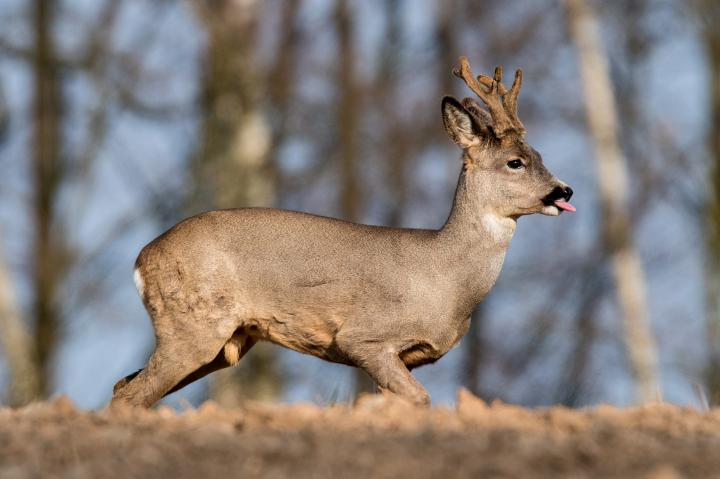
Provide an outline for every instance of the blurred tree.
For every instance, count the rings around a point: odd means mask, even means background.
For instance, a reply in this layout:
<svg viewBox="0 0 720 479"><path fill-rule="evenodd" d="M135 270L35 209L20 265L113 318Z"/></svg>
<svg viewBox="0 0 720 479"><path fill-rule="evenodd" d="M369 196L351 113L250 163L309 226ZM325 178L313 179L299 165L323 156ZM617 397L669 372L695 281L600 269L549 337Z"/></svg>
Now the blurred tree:
<svg viewBox="0 0 720 479"><path fill-rule="evenodd" d="M0 332L0 341L7 363L10 379L7 397L7 403L11 406L20 406L41 398L40 384L38 382L41 377L41 372L37 370L38 365L33 360L33 347L32 336L28 333L17 302L4 252L0 249Z"/></svg>
<svg viewBox="0 0 720 479"><path fill-rule="evenodd" d="M488 400L494 399L485 388L482 375L488 348L485 339L483 329L485 325L484 317L487 306L485 302L477 306L472 315L470 328L464 340L464 354L460 373L461 375L461 385L478 397Z"/></svg>
<svg viewBox="0 0 720 479"><path fill-rule="evenodd" d="M338 57L336 73L336 83L339 90L337 108L337 129L339 153L340 175L340 208L342 217L349 221L358 222L362 220L363 210L363 202L360 177L360 172L357 166L358 148L358 134L361 103L359 96L360 92L357 86L357 73L355 65L357 58L354 42L353 19L347 0L338 0L335 4L335 9L333 14L338 44Z"/></svg>
<svg viewBox="0 0 720 479"><path fill-rule="evenodd" d="M62 156L63 97L59 67L60 63L55 51L56 43L52 36L57 4L52 0L34 0L33 5L33 21L35 42L32 60L34 82L33 103L33 123L32 144L34 196L34 237L31 257L34 264L32 276L34 296L33 304L34 330L34 350L40 376L37 380L40 394L45 397L50 391L50 379L52 375L52 358L56 350L60 331L60 310L56 296L61 280L67 272L69 252L57 223L57 196L66 172Z"/></svg>
<svg viewBox="0 0 720 479"><path fill-rule="evenodd" d="M200 143L192 160L193 182L194 189L190 201L190 210L195 213L203 210L252 206L267 207L274 205L276 195L273 172L269 159L272 137L270 126L260 103L261 91L265 82L256 60L257 32L262 11L261 2L255 0L240 2L229 0L213 1L195 0L192 5L206 36L205 61L201 69L202 95L200 116L202 120ZM275 400L282 391L282 379L274 346L263 342L252 349L238 367L221 371L212 376L210 383L210 397L226 406L235 406L246 399Z"/></svg>
<svg viewBox="0 0 720 479"><path fill-rule="evenodd" d="M597 267L596 263L584 261L566 277L584 277L580 290L576 296L575 304L571 305L573 330L569 331L571 349L560 371L558 386L552 401L570 407L579 407L586 403L589 396L590 389L593 385L592 379L594 375L591 369L591 360L593 345L597 338L597 316L599 307L607 293L606 269ZM607 252L603 251L597 255L590 255L589 257L602 257L607 258ZM563 292L557 291L558 296Z"/></svg>
<svg viewBox="0 0 720 479"><path fill-rule="evenodd" d="M413 139L417 142L413 131L407 131L417 126L402 116L406 111L403 102L398 102L398 98L403 98L403 94L399 87L404 64L402 54L404 50L402 41L403 23L404 16L402 10L404 3L400 1L387 1L383 3L385 22L384 41L381 46L379 64L374 84L372 97L379 112L382 147L379 153L381 162L387 173L388 182L386 187L391 199L388 209L386 224L393 227L404 227L403 220L408 208L409 183L412 176L408 166L412 157L411 152Z"/></svg>
<svg viewBox="0 0 720 479"><path fill-rule="evenodd" d="M63 241L56 237L54 206L62 174L60 134L62 122L62 97L59 73L59 62L55 54L52 28L56 6L53 0L35 0L31 7L31 18L34 43L33 47L12 49L11 54L31 64L34 82L33 89L33 129L31 137L33 184L34 188L33 217L34 235L31 255L33 267L32 280L34 290L32 311L34 334L28 337L12 293L9 269L2 263L2 310L5 354L10 368L10 402L17 406L48 395L50 385L51 365L50 359L55 351L59 326L59 312L54 298L58 283L64 272L64 263L62 259L65 255ZM3 109L5 120L7 112Z"/></svg>
<svg viewBox="0 0 720 479"><path fill-rule="evenodd" d="M566 0L565 4L571 35L578 53L589 127L596 151L601 208L603 215L603 237L611 256L617 293L623 321L625 340L632 373L636 387L636 401L645 402L659 398L660 390L656 350L649 322L645 293L645 281L639 254L633 244L632 224L628 212L627 196L629 191L629 183L627 177L627 164L616 137L619 125L608 68L608 62L601 43L597 18L589 5L583 0Z"/></svg>
<svg viewBox="0 0 720 479"><path fill-rule="evenodd" d="M45 397L53 391L55 356L74 315L100 298L108 299L109 293L105 279L98 274L98 267L107 272L113 252L112 247L123 239L136 221L147 212L133 210L125 217L110 217L104 224L108 229L79 248L75 235L88 210L89 202L72 203L93 185L96 179L92 173L108 130L108 111L112 102L118 110L156 114L158 110L141 99L137 90L128 86L145 71L141 57L111 51L111 32L123 2L111 0L104 2L69 47L61 50L55 33L67 13L56 0L34 0L20 6L16 17L29 25L32 41L26 46L21 38L0 38L0 56L11 59L29 70L32 80L29 98L30 106L27 120L30 133L27 149L31 198L29 210L31 239L25 252L29 260L24 272L29 276L31 302L26 315L19 313L21 308L8 297L3 301L6 311L19 311L11 316L25 317L31 347L21 344L26 340L20 329L11 334L15 339L5 338L5 352L12 369L23 363L24 378L11 373L13 402L19 405L32 399ZM74 97L66 91L77 79L83 77L86 97ZM10 114L26 119L22 113L11 110ZM30 354L30 360L19 358L18 354ZM111 78L107 73L112 70L118 76ZM135 173L135 181L142 184L141 178ZM10 349L7 342L19 342Z"/></svg>
<svg viewBox="0 0 720 479"><path fill-rule="evenodd" d="M643 93L645 85L644 62L653 50L654 40L646 22L648 3L641 0L630 0L621 4L607 4L599 15L607 17L617 41L612 55L607 56L612 63L614 95L618 111L619 128L623 131L618 140L627 160L633 187L628 196L632 198L628 205L628 213L633 223L639 222L648 211L649 200L663 191L663 184L649 168L653 163L651 155L658 161L663 156L652 149L652 136L651 125L646 121L643 101L647 99ZM573 324L570 342L571 348L560 372L558 386L553 401L572 407L582 406L592 397L594 384L590 379L596 374L592 367L592 356L593 346L596 342L600 307L611 292L611 275L606 267L597 267L598 262L611 263L610 253L601 236L592 247L594 252L585 256L587 259L576 262L567 276L583 278L575 295L577 301L567 306L571 311L570 320Z"/></svg>
<svg viewBox="0 0 720 479"><path fill-rule="evenodd" d="M9 128L10 114L7 103L6 91L5 90L4 85L0 84L0 145L6 139Z"/></svg>
<svg viewBox="0 0 720 479"><path fill-rule="evenodd" d="M276 203L282 199L282 193L285 189L284 179L281 168L281 158L282 148L291 133L290 119L297 108L295 104L297 77L297 73L302 37L298 16L301 0L284 0L282 3L280 24L277 30L279 36L274 60L266 76L270 81L265 82L269 103L266 107L272 127L272 139L268 156L270 160L270 166L274 172L274 178L277 186Z"/></svg>
<svg viewBox="0 0 720 479"><path fill-rule="evenodd" d="M706 263L706 317L707 343L709 358L706 370L706 382L711 403L716 405L720 403L720 28L720 3L713 0L697 0L697 5L701 27L701 37L704 43L708 67L708 95L709 121L707 125L707 147L711 162L709 172L709 189L706 210Z"/></svg>

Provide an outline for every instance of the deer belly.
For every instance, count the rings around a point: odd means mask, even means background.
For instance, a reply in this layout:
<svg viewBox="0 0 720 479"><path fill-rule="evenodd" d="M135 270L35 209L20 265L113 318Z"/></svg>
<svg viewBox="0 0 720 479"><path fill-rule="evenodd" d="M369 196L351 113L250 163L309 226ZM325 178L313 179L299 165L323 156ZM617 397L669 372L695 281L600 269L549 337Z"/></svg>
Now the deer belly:
<svg viewBox="0 0 720 479"><path fill-rule="evenodd" d="M347 364L347 360L339 354L333 346L336 335L342 323L338 320L332 318L328 319L322 319L316 316L277 315L268 321L264 339L301 353L312 355L325 360Z"/></svg>

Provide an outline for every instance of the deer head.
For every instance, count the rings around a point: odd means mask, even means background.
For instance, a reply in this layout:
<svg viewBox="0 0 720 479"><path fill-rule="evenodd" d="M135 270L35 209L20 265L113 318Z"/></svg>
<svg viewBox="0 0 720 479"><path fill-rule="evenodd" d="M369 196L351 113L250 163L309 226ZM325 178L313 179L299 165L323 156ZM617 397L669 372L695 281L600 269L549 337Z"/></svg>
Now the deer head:
<svg viewBox="0 0 720 479"><path fill-rule="evenodd" d="M466 98L461 102L452 97L444 97L442 103L442 115L445 128L451 139L463 149L463 156L465 181L481 196L480 202L498 216L516 218L523 215L538 213L555 216L564 211L576 211L568 201L573 193L570 187L553 176L545 167L539 153L523 140L525 129L517 114L517 101L522 82L522 71L517 69L512 87L508 90L502 82L502 68L497 66L492 78L484 75L474 76L466 57L460 57L460 67L452 72L464 80L469 87L483 102L487 109L471 98Z"/></svg>

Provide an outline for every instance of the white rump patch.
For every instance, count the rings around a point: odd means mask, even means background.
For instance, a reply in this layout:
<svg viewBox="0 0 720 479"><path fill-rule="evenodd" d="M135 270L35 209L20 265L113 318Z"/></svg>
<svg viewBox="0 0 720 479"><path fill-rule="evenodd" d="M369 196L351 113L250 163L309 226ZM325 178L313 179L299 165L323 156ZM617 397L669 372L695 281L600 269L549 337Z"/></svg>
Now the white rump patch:
<svg viewBox="0 0 720 479"><path fill-rule="evenodd" d="M144 297L145 283L142 277L138 268L135 268L134 271L133 275L133 279L137 289L141 296L142 297Z"/></svg>

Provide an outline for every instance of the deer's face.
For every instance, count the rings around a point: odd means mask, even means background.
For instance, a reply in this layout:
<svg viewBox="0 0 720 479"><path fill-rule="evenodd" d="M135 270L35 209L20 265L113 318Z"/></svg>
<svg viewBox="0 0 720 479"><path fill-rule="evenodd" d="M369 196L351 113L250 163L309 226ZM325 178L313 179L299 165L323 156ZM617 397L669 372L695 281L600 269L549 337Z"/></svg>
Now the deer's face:
<svg viewBox="0 0 720 479"><path fill-rule="evenodd" d="M468 147L463 153L468 182L478 183L475 188L498 214L508 217L514 217L537 213L554 216L558 215L563 211L572 211L576 209L568 202L573 192L569 186L552 175L545 166L539 153L522 139L516 139L511 142Z"/></svg>
<svg viewBox="0 0 720 479"><path fill-rule="evenodd" d="M537 213L556 216L563 211L576 211L568 201L573 193L569 186L556 178L546 169L539 153L524 141L522 137L524 130L519 122L500 134L496 123L491 116L471 99L465 99L462 104L451 97L444 97L442 107L443 119L446 130L453 141L463 148L466 180L481 204L503 217L515 217Z"/></svg>

